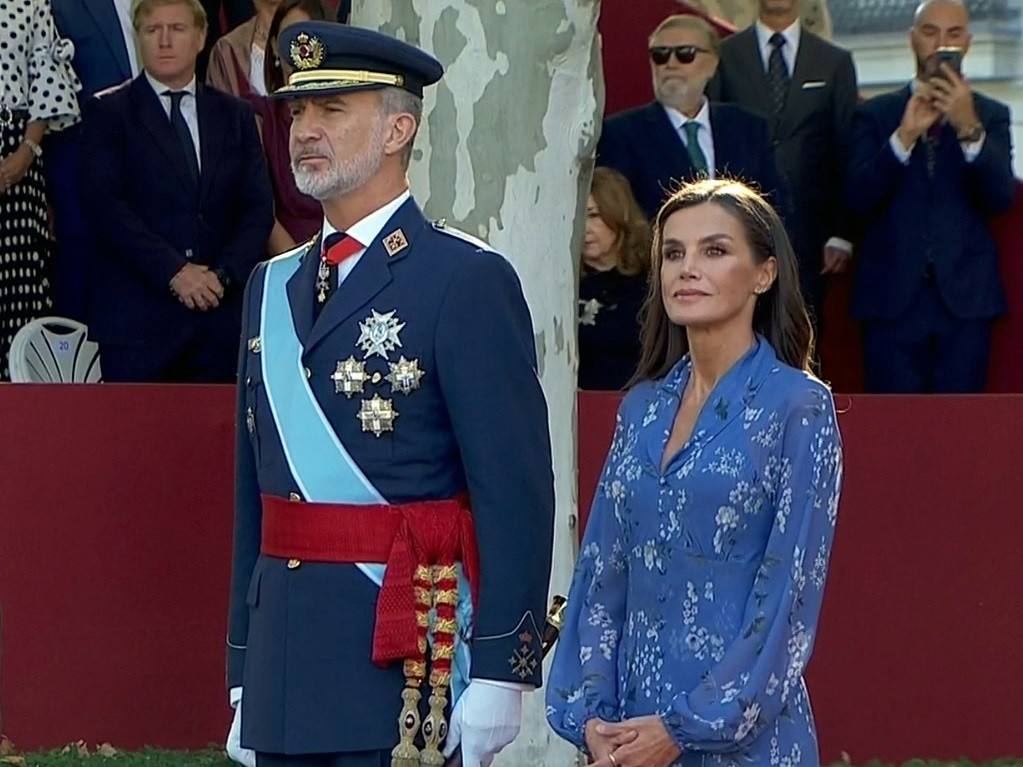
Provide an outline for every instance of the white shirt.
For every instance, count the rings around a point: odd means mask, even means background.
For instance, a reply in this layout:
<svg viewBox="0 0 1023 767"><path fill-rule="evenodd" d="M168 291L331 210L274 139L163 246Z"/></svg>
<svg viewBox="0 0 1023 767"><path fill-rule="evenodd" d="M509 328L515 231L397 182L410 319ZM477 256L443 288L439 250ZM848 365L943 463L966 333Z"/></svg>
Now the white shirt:
<svg viewBox="0 0 1023 767"><path fill-rule="evenodd" d="M355 223L346 230L345 234L360 242L364 247L338 265L338 286L351 273L369 246L378 238L387 222L410 196L410 192L407 188L403 193L393 200ZM324 217L321 233L321 248L330 235L339 231Z"/></svg>
<svg viewBox="0 0 1023 767"><path fill-rule="evenodd" d="M266 89L264 72L265 52L263 48L253 44L250 51L250 71L249 80L251 88L258 94L264 96L268 95Z"/></svg>
<svg viewBox="0 0 1023 767"><path fill-rule="evenodd" d="M136 43L136 38L132 18L132 10L133 0L114 0L115 5L128 57L132 79L140 73Z"/></svg>
<svg viewBox="0 0 1023 767"><path fill-rule="evenodd" d="M908 148L903 147L898 135L898 128L889 137L889 145L898 160L904 165L908 165L916 142ZM974 162L984 146L985 136L983 136L975 143L959 142L967 163ZM915 94L921 84L919 80L915 79L910 83L911 93Z"/></svg>
<svg viewBox="0 0 1023 767"><path fill-rule="evenodd" d="M801 22L797 19L793 24L780 32L787 42L782 47L782 53L790 78L793 74L801 35ZM769 40L775 32L759 20L754 24L765 73L768 69L770 56L774 49Z"/></svg>
<svg viewBox="0 0 1023 767"><path fill-rule="evenodd" d="M194 75L192 79L182 90L186 91L189 95L182 98L180 108L184 119L191 135L198 163L201 171L201 154L196 97L196 81ZM171 113L171 96L163 95L164 91L175 90L155 79L146 70L145 77L157 95L169 121Z"/></svg>
<svg viewBox="0 0 1023 767"><path fill-rule="evenodd" d="M709 100L704 99L702 107L694 118L689 118L674 108L662 105L668 117L684 145L688 148L688 137L684 126L688 122L696 122L700 126L697 135L697 140L707 162L708 174L711 179L715 178L715 158L712 128L710 118Z"/></svg>

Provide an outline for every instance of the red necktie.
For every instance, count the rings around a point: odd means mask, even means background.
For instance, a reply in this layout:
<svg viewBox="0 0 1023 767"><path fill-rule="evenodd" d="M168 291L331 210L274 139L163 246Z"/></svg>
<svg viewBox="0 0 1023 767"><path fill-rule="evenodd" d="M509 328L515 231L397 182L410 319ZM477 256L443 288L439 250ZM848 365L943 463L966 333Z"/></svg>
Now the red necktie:
<svg viewBox="0 0 1023 767"><path fill-rule="evenodd" d="M329 266L336 267L361 250L364 249L364 245L354 238L349 235L340 235L340 239L328 245L324 252L323 257L324 262Z"/></svg>

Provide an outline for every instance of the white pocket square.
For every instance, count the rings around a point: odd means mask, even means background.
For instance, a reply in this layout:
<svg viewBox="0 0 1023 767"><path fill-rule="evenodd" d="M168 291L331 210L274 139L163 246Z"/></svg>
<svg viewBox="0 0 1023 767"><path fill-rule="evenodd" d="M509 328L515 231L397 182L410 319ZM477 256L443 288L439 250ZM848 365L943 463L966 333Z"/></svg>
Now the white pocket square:
<svg viewBox="0 0 1023 767"><path fill-rule="evenodd" d="M826 81L807 81L802 84L802 89L806 90L815 89L826 87Z"/></svg>

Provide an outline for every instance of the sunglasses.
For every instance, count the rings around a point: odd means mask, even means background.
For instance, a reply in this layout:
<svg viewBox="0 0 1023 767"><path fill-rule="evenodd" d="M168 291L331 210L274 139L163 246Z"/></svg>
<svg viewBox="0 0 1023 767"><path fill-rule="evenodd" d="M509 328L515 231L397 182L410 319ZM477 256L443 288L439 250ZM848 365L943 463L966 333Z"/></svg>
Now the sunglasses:
<svg viewBox="0 0 1023 767"><path fill-rule="evenodd" d="M654 46L649 49L650 57L653 63L659 66L667 64L673 52L679 64L689 64L694 61L698 53L711 53L706 49L691 45L683 45L681 46Z"/></svg>

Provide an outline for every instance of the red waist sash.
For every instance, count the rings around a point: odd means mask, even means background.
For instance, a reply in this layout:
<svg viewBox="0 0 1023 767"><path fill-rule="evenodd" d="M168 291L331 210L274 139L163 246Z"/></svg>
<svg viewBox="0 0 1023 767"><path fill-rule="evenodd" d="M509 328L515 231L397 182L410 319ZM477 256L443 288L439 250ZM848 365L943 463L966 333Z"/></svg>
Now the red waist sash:
<svg viewBox="0 0 1023 767"><path fill-rule="evenodd" d="M262 554L272 557L334 563L386 563L386 571L377 601L372 656L374 662L382 666L399 659L417 658L421 655L416 612L415 575L417 567L448 566L460 561L476 602L478 555L473 524L467 497L401 504L357 505L292 501L269 495L262 495Z"/></svg>

